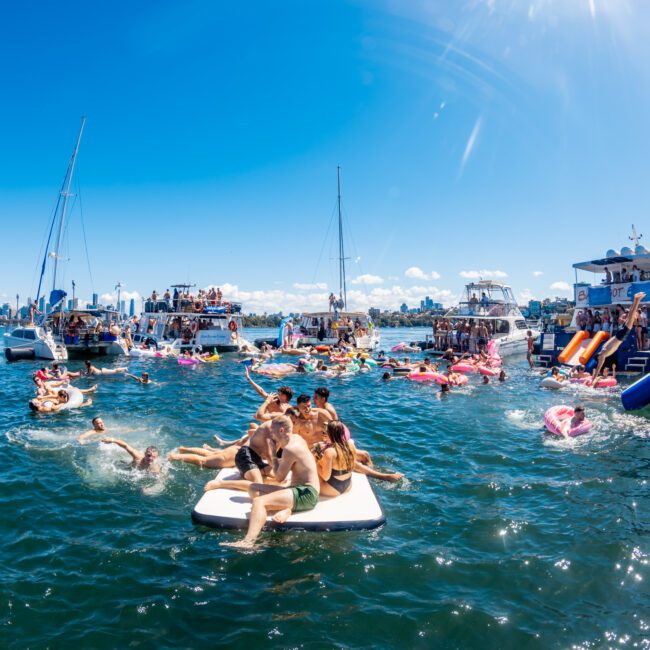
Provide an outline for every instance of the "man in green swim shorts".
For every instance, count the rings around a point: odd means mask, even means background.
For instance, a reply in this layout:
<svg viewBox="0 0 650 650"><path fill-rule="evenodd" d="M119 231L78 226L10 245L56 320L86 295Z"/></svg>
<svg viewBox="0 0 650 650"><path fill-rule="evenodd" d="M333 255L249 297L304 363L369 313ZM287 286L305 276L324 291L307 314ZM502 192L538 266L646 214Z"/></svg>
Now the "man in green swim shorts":
<svg viewBox="0 0 650 650"><path fill-rule="evenodd" d="M300 435L294 434L291 419L284 414L273 419L270 433L273 455L273 467L275 478L279 483L283 482L291 471L292 485L288 487L277 485L254 483L249 487L249 494L252 500L252 506L248 531L244 539L237 542L226 542L221 545L244 548L253 548L270 512L274 512L273 521L282 524L288 519L292 512L300 512L313 509L318 502L320 486L316 462L306 442ZM280 458L277 457L279 450L283 451Z"/></svg>

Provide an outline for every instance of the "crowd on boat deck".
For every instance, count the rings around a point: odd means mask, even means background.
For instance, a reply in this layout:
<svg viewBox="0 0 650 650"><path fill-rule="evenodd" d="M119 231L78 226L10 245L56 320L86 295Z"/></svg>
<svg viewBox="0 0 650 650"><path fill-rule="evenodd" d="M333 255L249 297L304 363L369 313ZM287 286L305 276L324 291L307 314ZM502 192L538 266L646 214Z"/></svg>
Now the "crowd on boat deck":
<svg viewBox="0 0 650 650"><path fill-rule="evenodd" d="M611 333L624 324L626 320L627 312L623 305L618 304L611 309L605 306L602 310L594 309L582 309L577 312L575 323L577 329L593 334L600 331ZM634 330L636 346L638 350L648 350L648 307L644 305L639 308L634 321Z"/></svg>
<svg viewBox="0 0 650 650"><path fill-rule="evenodd" d="M154 289L146 302L145 311L154 312L162 311L167 312L198 311L205 306L234 308L232 303L223 299L223 291L218 287L211 287L208 289L200 289L195 293L191 292L187 287L184 291L175 286L173 293L168 289L161 295Z"/></svg>
<svg viewBox="0 0 650 650"><path fill-rule="evenodd" d="M498 321L470 318L453 321L446 319L435 319L432 326L433 334L433 345L435 350L446 350L451 347L454 351L468 352L474 354L485 348L494 335L507 333L507 322L503 321L500 325L506 330L498 332Z"/></svg>
<svg viewBox="0 0 650 650"><path fill-rule="evenodd" d="M602 281L603 284L612 284L644 281L650 279L644 269L640 269L634 264L630 270L623 266L620 270L610 271L608 267L604 267L605 278Z"/></svg>

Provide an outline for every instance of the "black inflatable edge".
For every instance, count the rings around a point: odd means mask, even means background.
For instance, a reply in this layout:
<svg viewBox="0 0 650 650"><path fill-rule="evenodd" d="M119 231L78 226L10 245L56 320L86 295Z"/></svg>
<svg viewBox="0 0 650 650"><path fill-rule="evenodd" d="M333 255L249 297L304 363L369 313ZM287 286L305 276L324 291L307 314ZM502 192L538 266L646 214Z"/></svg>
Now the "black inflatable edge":
<svg viewBox="0 0 650 650"><path fill-rule="evenodd" d="M268 521L263 529L267 530L293 530L315 532L331 532L350 531L373 530L385 524L386 518L382 511L380 518L343 522L331 522L327 523L319 522L288 522L284 524L276 524ZM248 524L248 519L224 517L202 514L193 509L191 515L193 523L212 528L230 530L246 528Z"/></svg>

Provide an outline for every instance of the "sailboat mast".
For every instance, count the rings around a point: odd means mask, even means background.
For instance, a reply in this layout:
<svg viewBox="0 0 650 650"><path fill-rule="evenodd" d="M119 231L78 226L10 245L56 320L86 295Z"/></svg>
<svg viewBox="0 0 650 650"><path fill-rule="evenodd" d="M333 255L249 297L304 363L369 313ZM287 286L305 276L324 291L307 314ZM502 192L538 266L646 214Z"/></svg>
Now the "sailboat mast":
<svg viewBox="0 0 650 650"><path fill-rule="evenodd" d="M65 189L61 193L63 200L56 243L53 272L53 290L56 290L56 279L59 255L68 199L70 195L70 189L74 168L79 147L86 119L82 116L82 121L72 156L70 161L66 178L64 182Z"/></svg>
<svg viewBox="0 0 650 650"><path fill-rule="evenodd" d="M344 305L342 309L347 310L346 280L345 271L345 261L343 235L341 205L341 191L340 170L340 166L337 166L338 207L339 244L339 270L340 292L340 297L343 301Z"/></svg>

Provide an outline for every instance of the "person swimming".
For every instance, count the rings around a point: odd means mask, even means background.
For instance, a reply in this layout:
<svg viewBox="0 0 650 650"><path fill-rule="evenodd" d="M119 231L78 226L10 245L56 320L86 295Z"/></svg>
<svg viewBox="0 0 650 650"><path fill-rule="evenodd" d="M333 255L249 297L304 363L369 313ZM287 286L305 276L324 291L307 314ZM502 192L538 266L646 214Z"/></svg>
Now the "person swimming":
<svg viewBox="0 0 650 650"><path fill-rule="evenodd" d="M153 473L160 473L160 466L157 461L159 454L158 449L154 446L148 446L144 452L142 452L132 447L122 440L108 437L100 441L105 444L114 444L122 448L131 456L132 460L131 466L135 469L143 471L149 471Z"/></svg>

